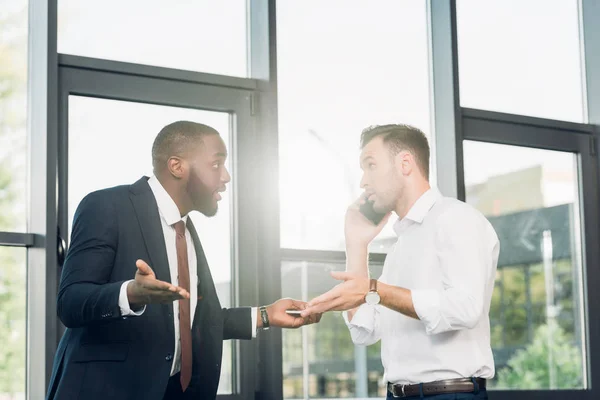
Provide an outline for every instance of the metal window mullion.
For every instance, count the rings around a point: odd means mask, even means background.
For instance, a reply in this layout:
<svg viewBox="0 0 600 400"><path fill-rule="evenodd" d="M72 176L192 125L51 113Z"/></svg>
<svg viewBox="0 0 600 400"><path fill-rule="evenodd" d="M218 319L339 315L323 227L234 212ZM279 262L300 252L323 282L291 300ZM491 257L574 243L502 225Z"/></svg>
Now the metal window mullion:
<svg viewBox="0 0 600 400"><path fill-rule="evenodd" d="M44 399L50 378L55 350L58 339L56 311L56 289L58 282L58 274L56 262L56 180L57 146L57 82L58 78L56 44L57 0L29 0L28 71L28 122L29 196L29 221L28 232L41 240L34 240L32 246L28 248L27 259L27 342L26 393L27 399Z"/></svg>
<svg viewBox="0 0 600 400"><path fill-rule="evenodd" d="M437 185L444 195L464 200L465 198L461 113L459 93L457 26L456 6L455 2L450 0L427 0L427 18L429 58L430 70L431 126L435 144L432 158L435 166Z"/></svg>

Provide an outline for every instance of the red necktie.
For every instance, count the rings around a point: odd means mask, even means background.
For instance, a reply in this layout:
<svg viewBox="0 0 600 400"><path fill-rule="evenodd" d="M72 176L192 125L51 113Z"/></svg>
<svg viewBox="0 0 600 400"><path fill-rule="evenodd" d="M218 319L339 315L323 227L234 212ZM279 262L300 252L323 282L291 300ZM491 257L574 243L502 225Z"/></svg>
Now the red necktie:
<svg viewBox="0 0 600 400"><path fill-rule="evenodd" d="M192 372L192 345L191 328L190 299L179 299L179 318L180 332L181 354L181 358L180 381L184 393L190 383ZM179 221L172 226L174 226L176 233L176 241L178 272L178 286L184 289L189 293L190 291L190 279L186 240L185 235L185 222Z"/></svg>

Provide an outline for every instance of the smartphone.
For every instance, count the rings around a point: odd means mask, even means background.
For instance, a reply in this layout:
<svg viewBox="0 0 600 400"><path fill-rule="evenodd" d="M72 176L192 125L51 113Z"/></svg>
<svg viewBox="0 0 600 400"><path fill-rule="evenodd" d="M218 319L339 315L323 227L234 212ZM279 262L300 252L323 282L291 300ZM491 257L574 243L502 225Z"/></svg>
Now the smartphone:
<svg viewBox="0 0 600 400"><path fill-rule="evenodd" d="M373 205L373 201L368 200L359 207L359 211L369 220L375 225L378 225L385 216L385 213L379 213L374 210Z"/></svg>
<svg viewBox="0 0 600 400"><path fill-rule="evenodd" d="M286 310L286 313L289 315L296 316L300 316L302 311L301 310L289 309L291 310Z"/></svg>

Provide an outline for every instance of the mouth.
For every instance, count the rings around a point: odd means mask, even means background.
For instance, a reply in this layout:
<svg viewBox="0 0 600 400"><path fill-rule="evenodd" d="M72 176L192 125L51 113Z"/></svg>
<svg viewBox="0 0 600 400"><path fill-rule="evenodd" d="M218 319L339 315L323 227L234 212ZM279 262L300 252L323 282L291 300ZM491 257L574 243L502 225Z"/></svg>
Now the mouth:
<svg viewBox="0 0 600 400"><path fill-rule="evenodd" d="M366 194L366 201L373 202L375 201L376 196L377 195L373 192Z"/></svg>
<svg viewBox="0 0 600 400"><path fill-rule="evenodd" d="M222 199L221 192L225 192L226 188L225 187L221 187L223 188L220 188L214 192L213 197L214 197L216 201L220 201Z"/></svg>

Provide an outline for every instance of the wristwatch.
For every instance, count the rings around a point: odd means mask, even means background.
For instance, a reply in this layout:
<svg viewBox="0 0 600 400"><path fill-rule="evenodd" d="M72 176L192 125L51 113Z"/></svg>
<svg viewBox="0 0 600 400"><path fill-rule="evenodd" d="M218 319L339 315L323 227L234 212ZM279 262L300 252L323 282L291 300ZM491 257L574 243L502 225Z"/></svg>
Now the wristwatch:
<svg viewBox="0 0 600 400"><path fill-rule="evenodd" d="M268 330L270 326L270 324L267 311L265 306L264 306L259 307L259 308L262 324L262 330Z"/></svg>
<svg viewBox="0 0 600 400"><path fill-rule="evenodd" d="M370 287L369 291L365 296L365 300L367 304L372 305L376 305L380 303L380 296L377 291L377 280L375 279L371 279L370 282Z"/></svg>

